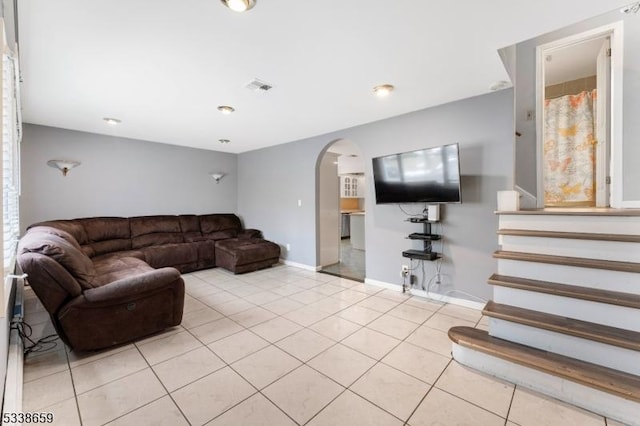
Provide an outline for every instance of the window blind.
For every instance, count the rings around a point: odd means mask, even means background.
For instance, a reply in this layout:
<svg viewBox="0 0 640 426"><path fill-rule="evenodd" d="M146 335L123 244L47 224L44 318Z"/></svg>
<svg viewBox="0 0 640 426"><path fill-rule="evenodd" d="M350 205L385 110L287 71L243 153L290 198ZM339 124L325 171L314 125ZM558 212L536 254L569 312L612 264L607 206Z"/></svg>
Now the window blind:
<svg viewBox="0 0 640 426"><path fill-rule="evenodd" d="M16 247L19 236L19 199L20 177L20 166L19 143L21 139L21 129L17 73L18 66L17 60L5 52L2 56L2 186L3 190L2 199L3 220L2 224L3 244L3 257L4 275L12 273L15 261Z"/></svg>

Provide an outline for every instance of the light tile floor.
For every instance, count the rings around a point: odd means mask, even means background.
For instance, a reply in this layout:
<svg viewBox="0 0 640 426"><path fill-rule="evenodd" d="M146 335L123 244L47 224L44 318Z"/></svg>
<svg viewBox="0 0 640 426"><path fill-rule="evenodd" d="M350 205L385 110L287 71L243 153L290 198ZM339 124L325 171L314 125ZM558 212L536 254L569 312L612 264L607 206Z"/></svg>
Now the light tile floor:
<svg viewBox="0 0 640 426"><path fill-rule="evenodd" d="M364 425L616 425L594 414L463 367L450 358L451 343L445 333L453 325L470 325L485 329L487 322L478 311L452 305L445 305L352 281L286 266L278 266L267 270L236 276L218 268L184 275L187 292L183 325L130 344L95 353L74 353L59 343L55 349L29 355L25 362L23 411L54 412L56 425L266 425L270 426L303 425L359 426ZM32 291L26 289L26 321L32 323L36 337L53 333L53 329Z"/></svg>
<svg viewBox="0 0 640 426"><path fill-rule="evenodd" d="M350 238L346 238L340 240L340 261L337 263L325 266L322 270L324 272L342 277L359 281L364 281L366 273L365 272L365 250L355 249L352 247Z"/></svg>

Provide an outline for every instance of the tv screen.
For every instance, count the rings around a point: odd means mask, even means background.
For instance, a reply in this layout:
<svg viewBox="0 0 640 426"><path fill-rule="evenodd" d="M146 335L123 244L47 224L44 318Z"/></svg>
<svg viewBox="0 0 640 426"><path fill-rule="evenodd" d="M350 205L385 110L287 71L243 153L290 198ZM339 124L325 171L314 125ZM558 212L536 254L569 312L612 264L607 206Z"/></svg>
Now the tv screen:
<svg viewBox="0 0 640 426"><path fill-rule="evenodd" d="M459 163L459 148L458 143L408 152L373 158L373 168L374 184L377 204L398 203L461 203Z"/></svg>

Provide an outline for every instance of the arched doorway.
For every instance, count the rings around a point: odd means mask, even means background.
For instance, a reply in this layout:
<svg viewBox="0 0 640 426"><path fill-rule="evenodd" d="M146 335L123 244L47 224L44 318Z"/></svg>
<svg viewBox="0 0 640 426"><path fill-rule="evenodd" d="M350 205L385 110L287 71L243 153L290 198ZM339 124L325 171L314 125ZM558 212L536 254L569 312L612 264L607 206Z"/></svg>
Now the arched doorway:
<svg viewBox="0 0 640 426"><path fill-rule="evenodd" d="M364 204L366 188L364 177L364 160L360 149L354 142L346 139L339 139L328 144L319 156L317 163L317 247L317 264L321 267L320 271L345 278L363 281L366 275L364 222L365 216Z"/></svg>

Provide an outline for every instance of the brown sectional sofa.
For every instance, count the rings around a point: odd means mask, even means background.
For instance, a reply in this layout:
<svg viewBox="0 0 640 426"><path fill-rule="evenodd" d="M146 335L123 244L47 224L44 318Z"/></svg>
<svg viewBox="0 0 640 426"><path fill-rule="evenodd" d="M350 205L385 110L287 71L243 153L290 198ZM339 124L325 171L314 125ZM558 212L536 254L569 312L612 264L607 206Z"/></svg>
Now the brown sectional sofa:
<svg viewBox="0 0 640 426"><path fill-rule="evenodd" d="M243 273L268 267L278 262L280 253L279 245L262 239L259 230L243 229L239 218L232 214L211 214L209 215L149 216L125 218L105 217L50 221L32 225L20 242L18 250L18 262L22 270L28 274L28 282L50 315L57 331L63 341L76 350L93 350L129 341L181 323L184 298L184 283L179 273L221 266L235 273Z"/></svg>

